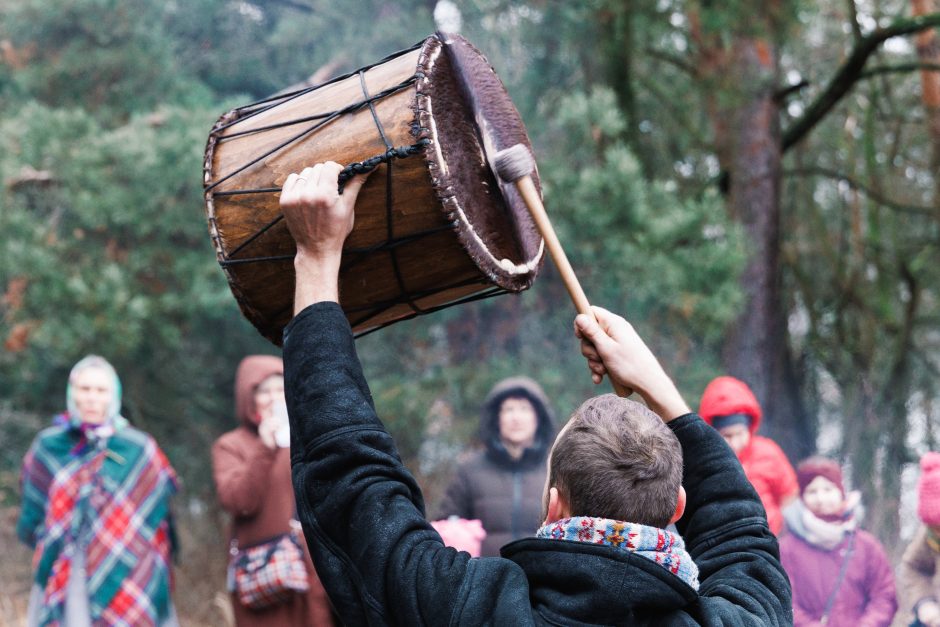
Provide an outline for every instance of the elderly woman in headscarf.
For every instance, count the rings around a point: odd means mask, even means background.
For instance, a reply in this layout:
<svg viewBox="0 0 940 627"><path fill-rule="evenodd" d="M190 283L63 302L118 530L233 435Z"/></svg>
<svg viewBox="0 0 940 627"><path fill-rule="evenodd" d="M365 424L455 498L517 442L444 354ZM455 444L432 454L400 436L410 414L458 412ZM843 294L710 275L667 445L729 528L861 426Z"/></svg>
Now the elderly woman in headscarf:
<svg viewBox="0 0 940 627"><path fill-rule="evenodd" d="M283 362L278 356L252 355L244 358L238 367L235 380L235 411L239 426L221 436L212 447L213 476L221 505L232 516L231 549L236 552L261 545L292 532L297 534L308 581L306 592L296 592L262 607L249 607L240 600L231 563L229 576L235 620L237 627L324 627L333 625L330 606L324 589L317 576L295 517L296 508L291 477L289 430L284 393Z"/></svg>
<svg viewBox="0 0 940 627"><path fill-rule="evenodd" d="M16 530L20 539L34 549L34 583L27 615L27 625L132 625L159 626L178 625L170 598L172 533L169 501L177 489L176 474L151 435L132 427L121 414L121 383L112 365L102 357L91 355L76 363L69 376L66 397L67 411L55 417L54 424L37 435L24 460L22 475L23 504Z"/></svg>

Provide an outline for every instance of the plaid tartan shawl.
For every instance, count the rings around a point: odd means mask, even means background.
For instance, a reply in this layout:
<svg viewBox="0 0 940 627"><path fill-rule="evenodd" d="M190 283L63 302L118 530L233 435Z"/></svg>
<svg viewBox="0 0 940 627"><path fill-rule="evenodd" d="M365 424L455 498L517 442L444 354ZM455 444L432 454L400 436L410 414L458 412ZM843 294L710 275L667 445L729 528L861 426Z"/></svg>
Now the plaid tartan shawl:
<svg viewBox="0 0 940 627"><path fill-rule="evenodd" d="M60 625L74 552L84 549L91 619L95 626L158 625L169 613L171 534L169 497L177 491L177 475L151 436L129 426L120 418L111 436L83 442L87 435L64 420L38 434L24 460L22 479L23 505L17 529L20 538L34 548L35 583L44 589L44 602L40 617L40 625Z"/></svg>

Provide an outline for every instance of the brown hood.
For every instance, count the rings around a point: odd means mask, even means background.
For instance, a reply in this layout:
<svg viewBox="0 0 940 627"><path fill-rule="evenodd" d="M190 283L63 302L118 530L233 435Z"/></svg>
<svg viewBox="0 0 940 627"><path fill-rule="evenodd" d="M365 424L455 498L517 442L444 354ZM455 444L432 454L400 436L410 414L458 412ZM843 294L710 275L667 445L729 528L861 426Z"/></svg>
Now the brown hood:
<svg viewBox="0 0 940 627"><path fill-rule="evenodd" d="M491 390L485 399L481 410L480 439L487 448L487 455L496 462L509 466L538 464L542 462L554 439L554 416L548 398L538 383L527 377L511 377L498 382ZM499 408L503 401L510 396L528 398L536 410L538 423L535 439L531 448L527 449L521 460L513 460L503 446L499 434Z"/></svg>
<svg viewBox="0 0 940 627"><path fill-rule="evenodd" d="M283 376L284 369L281 357L266 355L253 355L244 358L240 363L236 372L235 385L236 416L241 423L254 428L257 424L254 398L254 391L260 383L273 374L279 374Z"/></svg>

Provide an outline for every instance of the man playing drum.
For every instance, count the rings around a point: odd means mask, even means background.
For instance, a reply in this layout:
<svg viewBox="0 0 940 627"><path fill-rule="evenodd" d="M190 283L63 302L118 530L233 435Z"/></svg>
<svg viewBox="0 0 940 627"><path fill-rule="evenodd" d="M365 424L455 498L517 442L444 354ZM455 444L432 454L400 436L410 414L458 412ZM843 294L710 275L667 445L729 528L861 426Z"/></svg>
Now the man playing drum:
<svg viewBox="0 0 940 627"><path fill-rule="evenodd" d="M319 573L343 623L350 625L710 624L792 625L790 588L762 507L734 455L718 434L690 411L671 380L627 321L596 307L597 322L583 315L575 319L575 331L596 383L605 375L642 396L648 407L610 394L586 400L559 434L549 455L543 526L534 537L509 543L498 558L475 558L445 546L425 519L422 492L399 458L395 444L377 416L339 300L337 279L343 244L353 225L355 199L363 180L350 182L341 196L336 193L340 165L327 162L288 177L279 202L297 246L294 318L284 332L286 390L291 426L293 476L299 516ZM685 539L664 529L674 521Z"/></svg>

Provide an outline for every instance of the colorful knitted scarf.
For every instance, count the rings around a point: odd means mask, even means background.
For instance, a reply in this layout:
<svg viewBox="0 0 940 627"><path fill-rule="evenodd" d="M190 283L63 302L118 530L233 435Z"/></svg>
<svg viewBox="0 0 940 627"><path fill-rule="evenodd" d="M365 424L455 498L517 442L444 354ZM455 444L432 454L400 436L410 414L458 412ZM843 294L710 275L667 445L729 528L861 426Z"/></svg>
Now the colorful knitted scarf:
<svg viewBox="0 0 940 627"><path fill-rule="evenodd" d="M541 527L536 533L537 538L557 540L565 540L612 546L635 554L654 562L681 579L695 590L699 589L698 568L685 548L683 539L678 535L667 530L645 525L603 518L583 517L575 517L559 520Z"/></svg>
<svg viewBox="0 0 940 627"><path fill-rule="evenodd" d="M169 498L177 489L176 475L165 456L150 436L126 425L124 419L116 419L101 427L90 428L65 416L37 436L24 460L22 480L23 505L17 527L19 538L34 548L35 583L45 591L39 625L60 625L75 551L84 550L92 624L99 625L157 625L167 618L169 611L171 534Z"/></svg>

